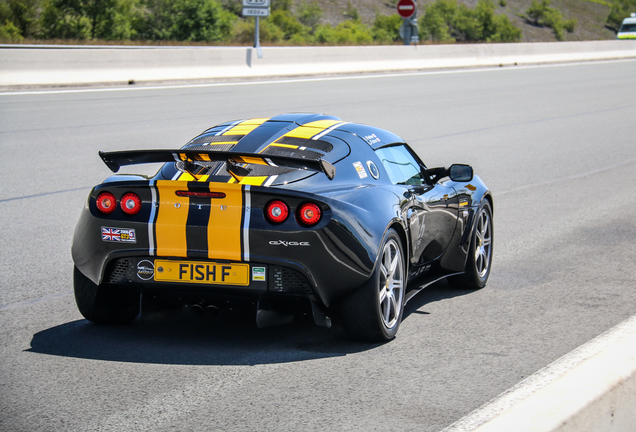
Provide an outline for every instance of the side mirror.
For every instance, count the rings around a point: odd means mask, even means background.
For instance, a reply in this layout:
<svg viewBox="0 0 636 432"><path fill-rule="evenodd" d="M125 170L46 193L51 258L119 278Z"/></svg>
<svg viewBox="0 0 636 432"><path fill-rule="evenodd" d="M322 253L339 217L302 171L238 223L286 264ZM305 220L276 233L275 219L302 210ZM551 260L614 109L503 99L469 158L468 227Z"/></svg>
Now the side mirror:
<svg viewBox="0 0 636 432"><path fill-rule="evenodd" d="M470 182L473 178L473 169L470 165L460 164L453 164L449 169L449 176L452 181L461 182Z"/></svg>

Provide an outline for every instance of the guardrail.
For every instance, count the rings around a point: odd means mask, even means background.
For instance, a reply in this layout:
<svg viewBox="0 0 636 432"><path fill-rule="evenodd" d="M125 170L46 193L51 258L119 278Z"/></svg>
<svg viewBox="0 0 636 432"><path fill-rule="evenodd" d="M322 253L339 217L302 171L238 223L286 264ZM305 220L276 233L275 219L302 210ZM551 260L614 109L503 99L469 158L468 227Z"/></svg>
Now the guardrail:
<svg viewBox="0 0 636 432"><path fill-rule="evenodd" d="M0 45L0 86L67 85L196 80L349 73L499 66L632 58L636 58L636 40L622 41L604 41L537 43L423 45L415 46L297 47L264 47L262 58L258 58L254 49L242 47L122 47L100 46L44 46Z"/></svg>

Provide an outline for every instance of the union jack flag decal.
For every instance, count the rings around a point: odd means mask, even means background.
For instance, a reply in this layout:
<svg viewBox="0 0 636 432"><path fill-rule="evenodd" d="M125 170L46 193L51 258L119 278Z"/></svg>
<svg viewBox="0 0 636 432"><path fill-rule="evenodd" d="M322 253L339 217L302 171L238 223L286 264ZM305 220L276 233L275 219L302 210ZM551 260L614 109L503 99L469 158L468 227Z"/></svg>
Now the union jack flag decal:
<svg viewBox="0 0 636 432"><path fill-rule="evenodd" d="M136 237L134 229L128 229L105 227L101 227L101 233L103 241L112 242L123 242L136 243Z"/></svg>

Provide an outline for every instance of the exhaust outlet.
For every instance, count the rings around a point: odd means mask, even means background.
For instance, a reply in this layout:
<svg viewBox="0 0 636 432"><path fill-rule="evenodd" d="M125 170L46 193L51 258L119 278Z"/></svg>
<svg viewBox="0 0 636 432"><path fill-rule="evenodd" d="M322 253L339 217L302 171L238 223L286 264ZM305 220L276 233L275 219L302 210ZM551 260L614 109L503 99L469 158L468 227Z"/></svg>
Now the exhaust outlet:
<svg viewBox="0 0 636 432"><path fill-rule="evenodd" d="M191 307L191 312L195 315L200 316L204 314L205 313L205 309L199 304L196 304Z"/></svg>
<svg viewBox="0 0 636 432"><path fill-rule="evenodd" d="M206 309L207 309L208 313L213 317L217 317L220 315L220 311L216 306L212 305L208 305Z"/></svg>

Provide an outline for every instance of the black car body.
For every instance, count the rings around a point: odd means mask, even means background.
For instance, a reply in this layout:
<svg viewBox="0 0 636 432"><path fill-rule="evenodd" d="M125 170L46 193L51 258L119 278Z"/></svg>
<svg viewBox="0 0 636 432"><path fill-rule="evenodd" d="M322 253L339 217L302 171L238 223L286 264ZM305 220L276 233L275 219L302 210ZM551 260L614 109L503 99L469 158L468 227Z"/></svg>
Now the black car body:
<svg viewBox="0 0 636 432"><path fill-rule="evenodd" d="M345 330L355 339L388 340L396 334L405 302L426 285L450 275L456 282L475 289L486 285L492 257L492 195L468 165L428 169L404 141L393 133L374 127L342 121L336 117L314 114L288 114L266 119L254 119L224 123L207 130L178 150L148 150L100 153L104 161L114 172L122 165L153 162L166 162L155 176L113 175L91 191L75 231L72 250L75 267L75 291L78 308L89 321L112 323L131 322L139 313L140 299L161 296L202 308L220 308L232 299L244 299L256 305L258 326L288 321L296 311L311 310L317 324L329 326L332 313L340 313ZM406 284L416 278L417 284Z"/></svg>

